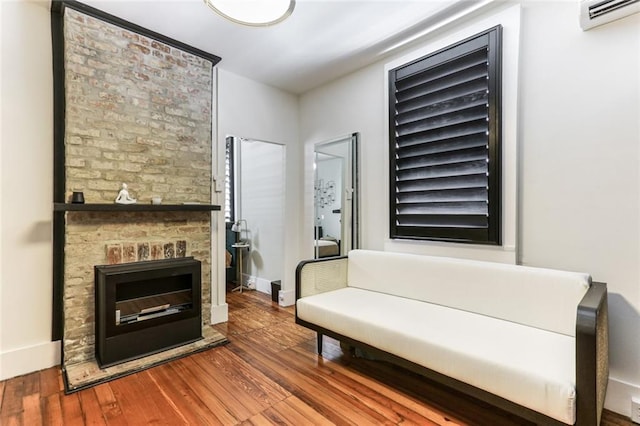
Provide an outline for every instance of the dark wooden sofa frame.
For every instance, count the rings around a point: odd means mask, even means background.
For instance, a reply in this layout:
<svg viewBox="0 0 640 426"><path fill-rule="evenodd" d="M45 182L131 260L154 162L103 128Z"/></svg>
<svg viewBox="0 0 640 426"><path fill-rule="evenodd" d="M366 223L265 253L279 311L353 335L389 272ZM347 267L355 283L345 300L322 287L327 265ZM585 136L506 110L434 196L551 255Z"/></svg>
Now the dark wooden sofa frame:
<svg viewBox="0 0 640 426"><path fill-rule="evenodd" d="M593 282L577 308L576 339L576 426L596 426L600 424L609 373L608 362L608 311L606 283ZM372 346L303 320L299 318L296 309L295 322L317 332L317 352L322 357L322 340L324 335L331 337L351 346L360 348L380 360L392 363L457 391L464 393L536 424L560 426L564 423L533 410L410 361ZM301 274L305 265L320 262L328 262L347 259L346 255L338 257L308 260L300 262L296 270L296 301L301 297Z"/></svg>

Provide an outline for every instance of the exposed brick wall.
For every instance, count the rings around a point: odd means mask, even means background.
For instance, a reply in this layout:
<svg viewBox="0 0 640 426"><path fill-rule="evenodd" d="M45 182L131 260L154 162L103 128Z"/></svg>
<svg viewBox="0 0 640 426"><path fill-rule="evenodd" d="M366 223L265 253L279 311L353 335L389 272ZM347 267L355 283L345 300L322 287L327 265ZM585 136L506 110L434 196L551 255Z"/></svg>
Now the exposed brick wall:
<svg viewBox="0 0 640 426"><path fill-rule="evenodd" d="M69 198L72 191L83 191L86 203L113 203L123 182L128 184L130 194L141 203L150 203L151 197L160 196L167 205L188 202L211 203L211 154L213 75L211 62L151 39L66 8L64 16L66 121L65 125L66 193ZM186 248L184 255L194 257L202 262L202 302L203 324L210 324L211 262L211 217L209 212L67 212L65 229L64 310L64 355L66 364L89 360L94 357L94 265L109 264L114 258L108 256L109 248L122 247L122 261L134 260L130 248L148 245L149 250L169 244Z"/></svg>
<svg viewBox="0 0 640 426"><path fill-rule="evenodd" d="M86 202L113 202L123 182L128 183L130 193L140 202L149 203L152 196L160 196L166 204L187 201L209 203L211 199L211 155L212 63L206 60L151 39L85 15L68 8L65 12L66 130L65 142L66 166L66 192L68 197L75 190L84 192Z"/></svg>

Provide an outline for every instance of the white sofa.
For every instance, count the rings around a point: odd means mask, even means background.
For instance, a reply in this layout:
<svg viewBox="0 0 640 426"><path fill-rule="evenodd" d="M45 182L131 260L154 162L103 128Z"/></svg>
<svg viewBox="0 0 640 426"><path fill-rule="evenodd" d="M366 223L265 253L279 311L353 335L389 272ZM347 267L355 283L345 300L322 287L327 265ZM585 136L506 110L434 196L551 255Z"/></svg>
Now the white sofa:
<svg viewBox="0 0 640 426"><path fill-rule="evenodd" d="M588 274L476 261L354 249L345 257L304 261L298 266L296 278L296 322L318 332L318 353L322 354L322 335L330 336L374 354L376 358L394 362L539 424L598 425L600 420L608 376L608 333L606 284L592 282Z"/></svg>

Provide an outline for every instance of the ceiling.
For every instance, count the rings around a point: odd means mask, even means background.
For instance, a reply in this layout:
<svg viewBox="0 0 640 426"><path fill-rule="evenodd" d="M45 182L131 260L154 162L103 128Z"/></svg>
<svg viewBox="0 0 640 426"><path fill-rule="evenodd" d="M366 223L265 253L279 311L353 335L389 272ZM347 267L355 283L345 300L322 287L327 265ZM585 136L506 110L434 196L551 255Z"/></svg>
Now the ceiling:
<svg viewBox="0 0 640 426"><path fill-rule="evenodd" d="M292 16L283 22L271 27L251 27L235 24L224 19L207 7L202 0L161 1L105 0L81 0L81 2L151 30L221 57L219 67L254 80L297 94L302 93L382 58L391 52L395 46L413 38L455 15L490 2L483 0L298 0Z"/></svg>

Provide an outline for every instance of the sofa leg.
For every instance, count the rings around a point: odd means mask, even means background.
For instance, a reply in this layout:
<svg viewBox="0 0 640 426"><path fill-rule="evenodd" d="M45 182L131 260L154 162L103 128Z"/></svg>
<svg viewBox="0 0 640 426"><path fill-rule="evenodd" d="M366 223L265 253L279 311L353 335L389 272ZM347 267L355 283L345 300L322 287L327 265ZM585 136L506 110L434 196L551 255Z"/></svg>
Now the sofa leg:
<svg viewBox="0 0 640 426"><path fill-rule="evenodd" d="M322 355L323 336L322 334L318 332L317 335L317 351L318 355Z"/></svg>

